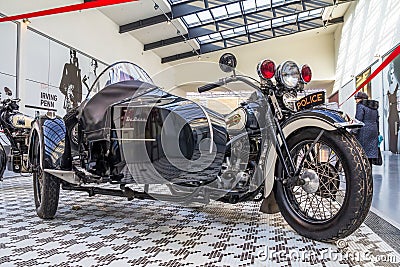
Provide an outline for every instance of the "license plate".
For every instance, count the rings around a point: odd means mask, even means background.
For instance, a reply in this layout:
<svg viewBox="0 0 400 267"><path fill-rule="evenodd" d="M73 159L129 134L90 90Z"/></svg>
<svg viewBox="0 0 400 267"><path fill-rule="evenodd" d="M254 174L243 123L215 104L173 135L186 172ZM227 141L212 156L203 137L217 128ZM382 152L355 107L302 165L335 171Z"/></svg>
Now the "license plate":
<svg viewBox="0 0 400 267"><path fill-rule="evenodd" d="M323 91L315 93L306 96L296 101L296 107L298 111L311 108L325 103L325 92Z"/></svg>

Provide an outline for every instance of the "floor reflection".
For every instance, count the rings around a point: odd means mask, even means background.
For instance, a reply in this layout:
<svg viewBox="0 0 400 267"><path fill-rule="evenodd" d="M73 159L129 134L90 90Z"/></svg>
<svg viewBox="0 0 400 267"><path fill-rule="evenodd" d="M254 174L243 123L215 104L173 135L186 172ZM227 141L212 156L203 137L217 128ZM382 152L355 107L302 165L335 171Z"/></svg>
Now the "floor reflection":
<svg viewBox="0 0 400 267"><path fill-rule="evenodd" d="M400 224L400 155L393 154L390 152L383 152L383 166L373 166L374 190L372 206L386 216L392 220Z"/></svg>

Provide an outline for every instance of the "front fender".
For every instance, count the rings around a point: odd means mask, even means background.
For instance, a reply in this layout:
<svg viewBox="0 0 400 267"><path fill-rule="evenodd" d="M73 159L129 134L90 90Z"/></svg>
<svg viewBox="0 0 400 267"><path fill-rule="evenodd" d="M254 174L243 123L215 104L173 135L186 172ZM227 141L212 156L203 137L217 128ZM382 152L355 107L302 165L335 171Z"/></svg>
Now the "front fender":
<svg viewBox="0 0 400 267"><path fill-rule="evenodd" d="M308 110L296 113L281 124L282 129L285 137L288 138L294 133L302 129L311 127L323 129L327 131L344 130L347 128L358 128L363 126L364 124L352 119L348 116L346 114L339 111L324 109L315 109L311 110ZM271 193L275 179L275 171L278 158L277 153L273 146L269 151L266 160L264 172L265 174L265 198Z"/></svg>
<svg viewBox="0 0 400 267"><path fill-rule="evenodd" d="M62 118L57 116L53 118L46 116L41 116L34 121L30 135L29 150L29 160L32 166L33 158L33 150L34 138L37 137L42 151L40 154L41 169L54 169L63 170L68 169L70 158L68 146L69 144L67 140L67 133L64 121Z"/></svg>
<svg viewBox="0 0 400 267"><path fill-rule="evenodd" d="M326 109L314 109L310 110L306 110L295 114L286 120L282 124L282 128L285 128L289 125L294 123L300 119L307 119L316 120L325 125L329 128L332 126L336 129L357 128L364 126L364 124L356 119L352 119L349 115L341 111Z"/></svg>

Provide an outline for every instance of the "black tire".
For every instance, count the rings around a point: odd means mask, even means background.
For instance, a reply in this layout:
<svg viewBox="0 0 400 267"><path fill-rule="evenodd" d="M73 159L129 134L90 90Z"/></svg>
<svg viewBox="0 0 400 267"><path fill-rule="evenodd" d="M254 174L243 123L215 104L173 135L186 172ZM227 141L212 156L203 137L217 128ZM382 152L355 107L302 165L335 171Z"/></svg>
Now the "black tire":
<svg viewBox="0 0 400 267"><path fill-rule="evenodd" d="M77 128L78 124L78 120L77 118L78 112L77 108L74 108L67 112L67 113L63 118L67 131L67 135L69 139L69 143L71 148L71 152L74 152L76 155L79 150L78 132Z"/></svg>
<svg viewBox="0 0 400 267"><path fill-rule="evenodd" d="M346 132L331 132L325 131L315 149L328 149L328 160L321 160L323 153L314 154L307 158L304 166L316 173L318 178L318 189L313 191L303 185L288 186L279 181L275 182L274 191L277 202L282 215L291 227L301 235L318 241L331 242L347 237L360 227L367 215L371 205L372 199L373 183L371 169L366 155L356 140ZM318 136L320 129L308 128L294 134L288 138L288 146L292 155L303 155L307 148ZM277 176L284 176L281 164L277 169ZM332 212L330 217L326 216L328 209L335 210L331 207L335 207L336 212ZM315 200L319 202L316 209L314 204ZM337 159L331 160L332 154ZM295 160L296 164L301 160ZM339 187L336 180L339 180ZM326 177L324 181L321 177Z"/></svg>
<svg viewBox="0 0 400 267"><path fill-rule="evenodd" d="M60 187L60 180L54 176L44 172L41 166L45 166L43 161L40 165L40 159L44 157L40 155L43 153L43 149L40 144L39 139L39 135L35 132L34 132L32 148L33 148L33 161L32 159L33 181L34 197L37 215L43 219L53 219L56 213L58 207Z"/></svg>

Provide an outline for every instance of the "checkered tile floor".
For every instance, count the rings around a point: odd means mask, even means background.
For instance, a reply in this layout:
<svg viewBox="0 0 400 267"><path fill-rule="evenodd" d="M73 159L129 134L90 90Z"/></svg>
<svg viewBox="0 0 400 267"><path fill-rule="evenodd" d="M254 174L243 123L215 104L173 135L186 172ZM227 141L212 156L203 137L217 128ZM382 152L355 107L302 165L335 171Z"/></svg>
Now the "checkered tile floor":
<svg viewBox="0 0 400 267"><path fill-rule="evenodd" d="M186 208L155 201L127 201L121 198L104 196L89 197L84 193L61 191L59 208L55 219L47 221L37 218L34 209L31 177L5 179L0 185L0 266L236 266L399 266L400 255L369 228L365 224L355 233L336 246L317 242L301 237L290 228L279 214L269 215L259 213L259 203L247 203L236 205L223 204L215 202L202 208ZM80 209L71 209L78 204Z"/></svg>

